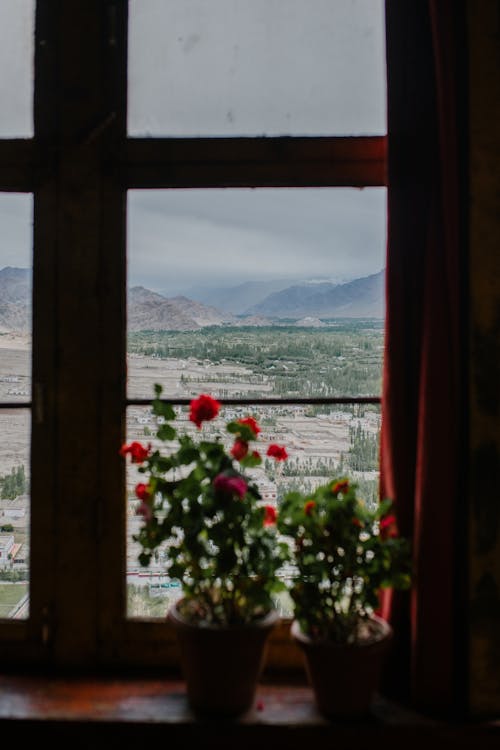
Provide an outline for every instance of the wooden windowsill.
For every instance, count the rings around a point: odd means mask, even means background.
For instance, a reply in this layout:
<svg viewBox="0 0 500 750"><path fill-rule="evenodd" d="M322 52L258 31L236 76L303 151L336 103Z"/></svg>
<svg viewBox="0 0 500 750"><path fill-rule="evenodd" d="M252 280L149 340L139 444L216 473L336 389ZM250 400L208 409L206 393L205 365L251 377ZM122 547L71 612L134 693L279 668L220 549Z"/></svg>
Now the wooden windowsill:
<svg viewBox="0 0 500 750"><path fill-rule="evenodd" d="M202 719L194 715L187 705L183 681L170 679L126 677L103 678L0 674L0 741L4 736L23 742L57 741L75 747L119 747L144 747L147 742L170 743L173 748L190 746L193 741L204 747L241 749L256 745L304 749L307 743L342 743L341 747L382 745L386 748L410 748L438 738L444 748L450 743L455 747L498 747L500 742L500 724L490 723L473 724L441 722L427 718L382 699L375 700L371 717L364 721L331 722L319 715L315 708L312 691L308 686L265 684L259 686L254 708L236 720Z"/></svg>

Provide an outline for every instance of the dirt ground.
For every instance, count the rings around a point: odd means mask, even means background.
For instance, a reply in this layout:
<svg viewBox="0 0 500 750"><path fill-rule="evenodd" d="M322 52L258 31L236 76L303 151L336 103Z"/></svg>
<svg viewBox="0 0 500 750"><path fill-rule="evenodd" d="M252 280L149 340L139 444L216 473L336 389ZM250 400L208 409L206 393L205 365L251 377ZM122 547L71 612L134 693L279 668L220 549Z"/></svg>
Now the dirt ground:
<svg viewBox="0 0 500 750"><path fill-rule="evenodd" d="M30 338L26 335L11 333L2 333L0 337L0 402L29 402L31 398L31 349ZM11 468L21 464L25 465L26 473L29 474L30 409L24 410L15 409L9 410L1 409L0 414L0 434L2 438L0 449L0 475L10 472Z"/></svg>

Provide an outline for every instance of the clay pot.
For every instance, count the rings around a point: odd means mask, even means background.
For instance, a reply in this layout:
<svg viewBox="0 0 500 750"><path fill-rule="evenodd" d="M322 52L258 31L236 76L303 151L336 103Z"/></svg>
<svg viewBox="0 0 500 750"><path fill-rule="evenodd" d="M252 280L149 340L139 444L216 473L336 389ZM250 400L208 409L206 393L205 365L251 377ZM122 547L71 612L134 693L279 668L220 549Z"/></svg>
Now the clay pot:
<svg viewBox="0 0 500 750"><path fill-rule="evenodd" d="M384 662L391 643L393 631L391 627L386 621L374 616L371 621L376 634L371 638L356 644L338 644L334 642L314 640L303 633L297 621L292 621L291 636L303 653L309 681L313 689L318 710L327 718L346 719L367 717L375 694L379 686Z"/></svg>
<svg viewBox="0 0 500 750"><path fill-rule="evenodd" d="M226 626L215 626L194 624L184 618L175 604L169 609L167 617L175 629L181 656L181 666L186 684L188 701L192 709L198 714L217 717L235 717L250 709L254 701L257 685L265 660L267 638L279 620L279 613L273 610L264 618L248 625Z"/></svg>

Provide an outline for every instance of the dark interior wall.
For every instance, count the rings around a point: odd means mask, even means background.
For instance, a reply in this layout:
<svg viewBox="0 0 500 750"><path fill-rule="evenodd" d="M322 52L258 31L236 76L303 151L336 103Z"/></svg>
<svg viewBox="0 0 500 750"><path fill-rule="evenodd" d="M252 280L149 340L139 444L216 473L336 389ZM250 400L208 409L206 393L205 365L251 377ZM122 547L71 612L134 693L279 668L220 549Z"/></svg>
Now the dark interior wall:
<svg viewBox="0 0 500 750"><path fill-rule="evenodd" d="M468 0L467 36L468 54L468 113L469 161L468 165L469 301L469 350L470 398L469 421L470 488L469 545L470 552L469 587L471 620L469 661L470 675L470 705L473 714L483 715L500 713L500 359L500 4L495 0Z"/></svg>

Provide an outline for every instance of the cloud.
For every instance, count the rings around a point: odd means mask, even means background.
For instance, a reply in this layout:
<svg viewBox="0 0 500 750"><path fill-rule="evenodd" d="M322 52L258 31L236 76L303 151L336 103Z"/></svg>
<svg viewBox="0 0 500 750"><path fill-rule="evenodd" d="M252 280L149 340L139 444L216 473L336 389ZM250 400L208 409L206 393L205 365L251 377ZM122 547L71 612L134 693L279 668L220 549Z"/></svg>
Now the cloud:
<svg viewBox="0 0 500 750"><path fill-rule="evenodd" d="M33 231L32 230L33 200L31 194L0 193L0 225L2 229L0 236L0 268L8 266L29 268L32 264Z"/></svg>
<svg viewBox="0 0 500 750"><path fill-rule="evenodd" d="M386 191L381 188L357 189L321 188L317 189L231 189L131 191L129 195L128 249L129 283L142 285L161 291L173 291L202 283L211 286L257 279L326 277L351 278L379 271L385 264Z"/></svg>
<svg viewBox="0 0 500 750"><path fill-rule="evenodd" d="M130 1L130 36L129 99L131 132L181 135L263 133L348 134L385 131L385 82L383 0L286 0L219 0L215 5L204 0ZM174 292L198 283L214 285L257 279L318 277L351 278L380 270L385 263L385 189L331 189L182 190L132 191L129 196L128 239L129 282ZM32 135L34 0L1 0L0 5L0 137ZM32 249L32 196L0 196L0 265L30 266Z"/></svg>
<svg viewBox="0 0 500 750"><path fill-rule="evenodd" d="M385 132L385 57L383 0L250 0L218 0L217 4L202 0L179 0L166 3L162 0L129 0L129 132L134 135L347 135Z"/></svg>
<svg viewBox="0 0 500 750"><path fill-rule="evenodd" d="M33 86L34 76L33 63L35 4L34 0L1 0L0 5L0 99L2 110L0 121L0 137L31 137L33 133Z"/></svg>

